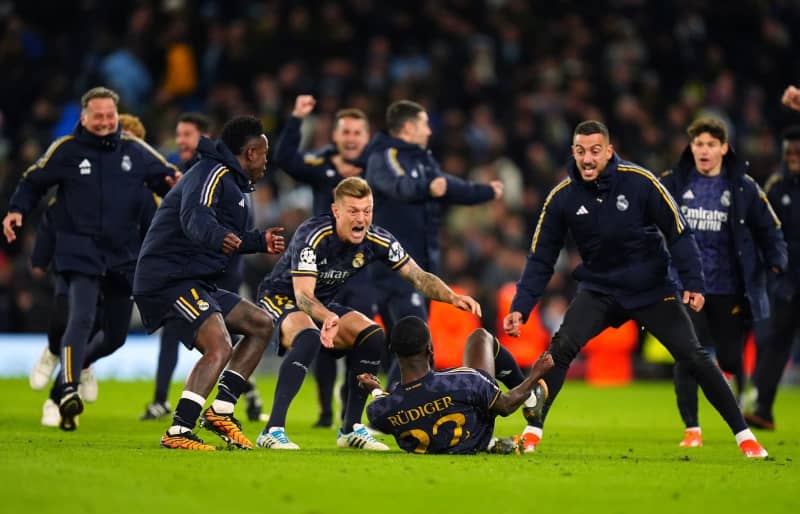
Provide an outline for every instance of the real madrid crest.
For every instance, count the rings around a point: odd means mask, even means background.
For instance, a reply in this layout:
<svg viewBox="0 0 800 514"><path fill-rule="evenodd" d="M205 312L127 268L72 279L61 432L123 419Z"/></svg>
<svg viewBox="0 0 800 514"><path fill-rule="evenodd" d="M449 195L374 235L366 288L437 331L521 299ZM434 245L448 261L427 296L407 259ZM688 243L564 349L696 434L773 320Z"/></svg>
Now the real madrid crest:
<svg viewBox="0 0 800 514"><path fill-rule="evenodd" d="M361 252L357 252L352 261L352 266L355 268L360 268L364 266L365 262L364 258L364 254Z"/></svg>
<svg viewBox="0 0 800 514"><path fill-rule="evenodd" d="M729 207L731 203L730 198L730 192L729 190L725 190L722 194L720 198L720 202L722 206L727 207Z"/></svg>
<svg viewBox="0 0 800 514"><path fill-rule="evenodd" d="M616 206L619 211L625 211L627 210L629 206L629 202L627 198L623 195L622 194L617 196L616 201Z"/></svg>
<svg viewBox="0 0 800 514"><path fill-rule="evenodd" d="M202 299L198 299L200 300L197 300L197 304L198 308L202 311L204 311L208 310L210 306L208 302Z"/></svg>
<svg viewBox="0 0 800 514"><path fill-rule="evenodd" d="M781 198L781 203L783 206L787 206L791 204L791 198L789 194L784 194Z"/></svg>
<svg viewBox="0 0 800 514"><path fill-rule="evenodd" d="M121 162L121 169L126 172L129 172L132 168L132 163L130 158L128 155L124 155Z"/></svg>

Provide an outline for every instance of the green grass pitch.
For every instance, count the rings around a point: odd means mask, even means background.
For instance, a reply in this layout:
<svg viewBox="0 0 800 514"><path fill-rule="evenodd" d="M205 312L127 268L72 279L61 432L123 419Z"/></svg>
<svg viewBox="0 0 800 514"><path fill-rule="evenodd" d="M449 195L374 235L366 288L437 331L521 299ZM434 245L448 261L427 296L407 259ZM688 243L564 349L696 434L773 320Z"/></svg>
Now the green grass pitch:
<svg viewBox="0 0 800 514"><path fill-rule="evenodd" d="M797 512L800 478L796 460L800 455L800 388L781 390L776 407L778 432L757 434L772 455L765 461L749 461L741 455L725 425L705 400L700 401L705 447L686 451L676 445L683 433L670 383L639 383L621 389L592 389L580 382L567 382L549 419L543 443L534 454L518 456L483 455L463 457L405 455L386 437L393 451L383 455L335 447L335 431L309 428L316 418L315 386L309 379L290 410L287 432L303 448L300 452L256 451L223 451L212 454L160 450L157 441L169 422L142 422L137 420L152 392L151 382L101 382L99 402L88 405L76 433L65 433L38 425L44 393L32 392L23 380L1 380L0 424L0 494L5 514L67 513L307 513L531 513L766 513ZM512 435L524 426L520 414L498 419L496 435ZM268 404L273 392L274 378L260 377L259 388ZM243 422L246 433L254 442L262 424ZM223 445L212 433L200 432L205 441ZM174 384L171 391L174 405L181 386Z"/></svg>

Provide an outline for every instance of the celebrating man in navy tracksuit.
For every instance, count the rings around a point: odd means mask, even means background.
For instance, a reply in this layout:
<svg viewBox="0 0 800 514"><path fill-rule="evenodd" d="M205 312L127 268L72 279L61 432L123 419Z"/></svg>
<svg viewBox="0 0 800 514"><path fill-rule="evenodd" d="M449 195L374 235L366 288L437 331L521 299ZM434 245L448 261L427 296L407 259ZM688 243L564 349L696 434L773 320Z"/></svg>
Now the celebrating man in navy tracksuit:
<svg viewBox="0 0 800 514"><path fill-rule="evenodd" d="M737 156L727 141L727 130L722 121L712 118L699 118L686 129L691 140L675 169L662 175L661 180L676 200L696 239L700 252L705 280L705 305L701 312L688 311L702 346L715 349L720 369L735 376L737 394L741 394L743 383L743 346L750 322L768 318L770 313L767 292L767 270L777 275L786 267L787 259L786 245L780 231L780 223L765 194L747 173L748 163ZM685 428L681 447L702 447L702 436L698 417L697 384L686 363L678 362L675 367L675 385L679 409Z"/></svg>
<svg viewBox="0 0 800 514"><path fill-rule="evenodd" d="M172 327L187 347L196 348L203 354L190 373L180 400L175 410L172 425L160 439L163 448L207 451L216 449L197 438L192 431L208 396L220 375L218 396L203 414L203 425L234 447L250 449L254 446L241 431L241 426L233 415L235 403L245 387L246 382L260 360L274 326L266 313L234 292L219 289L214 285L230 264L234 253L281 252L285 244L275 227L266 231L246 230L249 216L245 193L251 191L253 182L263 176L267 159L268 143L260 121L250 115L231 119L223 128L219 141L215 144L206 138L201 138L198 148L201 159L166 197L157 211L142 247L134 280L134 296L146 327L150 333L162 326ZM229 331L245 336L233 349Z"/></svg>
<svg viewBox="0 0 800 514"><path fill-rule="evenodd" d="M585 121L577 125L573 136L572 159L568 164L569 177L557 185L546 198L533 236L530 252L509 313L503 322L505 332L516 337L552 276L553 268L568 231L576 242L582 261L572 274L581 285L549 347L556 366L544 377L550 393L543 412L546 416L565 379L569 365L584 345L608 326L619 326L631 318L650 331L668 348L678 362L685 363L711 402L731 428L742 451L748 457L766 458L767 453L748 428L729 387L708 353L700 345L683 304L698 312L704 306L703 277L698 249L684 218L668 191L649 171L619 158L610 143L608 129L599 121ZM543 418L533 427L528 427L523 435L525 451L533 451L542 437ZM684 286L683 296L679 298L676 285L669 275L670 255Z"/></svg>
<svg viewBox="0 0 800 514"><path fill-rule="evenodd" d="M775 430L773 406L780 380L790 356L792 346L800 326L800 248L800 126L796 125L787 129L783 134L782 148L783 152L782 169L770 178L765 187L770 203L777 212L782 224L782 232L788 245L788 267L787 272L777 276L771 289L772 297L772 313L767 341L759 348L754 384L758 393L754 411L746 413L745 417L751 426L769 430Z"/></svg>
<svg viewBox="0 0 800 514"><path fill-rule="evenodd" d="M75 417L83 411L83 402L77 390L80 374L87 359L108 355L125 342L132 308L131 280L141 240L140 225L143 210L152 199L142 193L143 183L158 194L166 194L174 180L175 168L138 138L122 133L118 125L118 94L108 89L97 86L83 95L80 123L72 134L56 140L39 160L26 171L10 201L9 212L3 220L4 234L9 242L16 240L15 228L22 226L23 220L51 186L58 185L57 201L61 215L52 219L56 235L53 259L54 271L68 283L69 318L61 342L61 380L56 392L61 418L60 427L64 430L76 429ZM88 347L88 341L94 326L98 301L102 296L104 336L97 346Z"/></svg>

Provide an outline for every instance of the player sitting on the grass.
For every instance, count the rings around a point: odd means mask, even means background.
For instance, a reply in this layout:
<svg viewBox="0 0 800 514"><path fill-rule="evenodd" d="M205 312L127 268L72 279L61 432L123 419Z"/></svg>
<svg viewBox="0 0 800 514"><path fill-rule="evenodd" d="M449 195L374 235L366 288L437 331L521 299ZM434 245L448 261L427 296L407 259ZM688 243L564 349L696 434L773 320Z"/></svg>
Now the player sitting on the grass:
<svg viewBox="0 0 800 514"><path fill-rule="evenodd" d="M294 234L287 251L259 287L259 302L274 320L276 327L273 336L279 344L279 353L289 349L280 368L270 420L256 441L257 446L274 449L295 450L299 448L285 433L285 420L289 405L299 390L310 365L320 351L320 344L325 347L324 351L346 351L348 393L343 424L337 436L337 446L380 451L389 450L386 445L374 439L360 422L368 392L359 387L357 377L361 373L377 373L385 340L383 330L364 314L331 301L345 282L372 262L381 262L401 275L426 297L451 304L460 309L480 315L480 307L472 297L456 294L436 276L421 269L389 232L372 224L373 202L372 192L365 179L350 177L340 182L334 191L333 217L328 214L311 218L303 223Z"/></svg>
<svg viewBox="0 0 800 514"><path fill-rule="evenodd" d="M495 380L495 345L500 344L484 329L476 329L467 339L462 367L436 371L432 370L433 350L430 332L425 322L417 317L409 316L400 320L392 330L390 348L397 356L401 374L401 383L391 394L381 391L377 377L366 374L359 375L358 379L362 387L370 391L375 400L367 407L367 415L371 424L380 430L395 437L398 446L407 452L422 453L470 454L482 451L504 453L518 449L515 444L510 446L498 444L493 434L496 415L506 416L517 410L523 403L540 412L547 397L547 388L541 377L553 367L552 357L546 352L535 362L528 377L521 383L506 393L501 392Z"/></svg>
<svg viewBox="0 0 800 514"><path fill-rule="evenodd" d="M174 413L172 425L160 439L163 448L209 451L216 449L198 438L192 431L208 396L219 378L218 395L202 416L202 425L218 435L230 445L249 450L254 446L242 432L240 424L233 415L235 404L260 360L273 330L272 321L262 310L236 293L217 288L214 284L227 267L235 253L279 253L285 246L279 229L272 228L264 232L246 229L249 215L245 195L264 174L269 146L260 121L252 116L239 116L229 121L223 128L218 143L202 137L198 147L201 158L166 197L157 211L142 247L134 278L134 297L149 333L163 326L173 328L187 348L196 348L203 354L192 369ZM244 336L233 348L230 332Z"/></svg>

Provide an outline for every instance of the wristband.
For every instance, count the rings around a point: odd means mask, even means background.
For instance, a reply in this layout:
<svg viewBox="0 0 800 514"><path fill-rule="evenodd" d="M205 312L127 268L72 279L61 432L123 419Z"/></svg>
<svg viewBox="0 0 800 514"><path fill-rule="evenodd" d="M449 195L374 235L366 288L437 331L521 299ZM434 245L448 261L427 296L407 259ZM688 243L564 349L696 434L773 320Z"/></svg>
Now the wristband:
<svg viewBox="0 0 800 514"><path fill-rule="evenodd" d="M380 398L388 395L389 394L379 388L375 388L370 393L374 400L375 399Z"/></svg>

